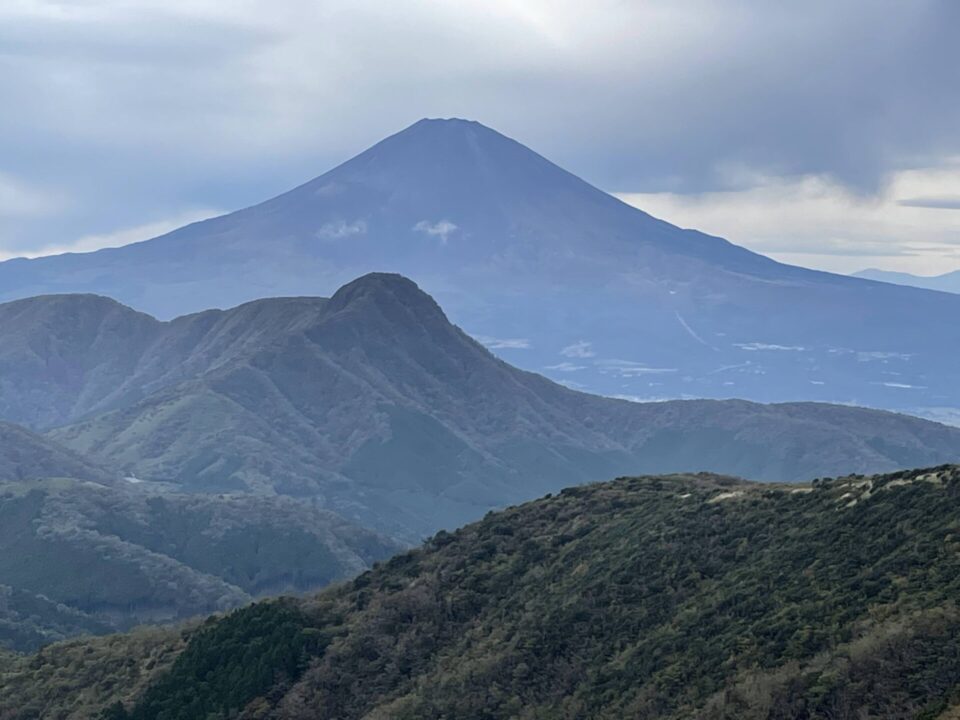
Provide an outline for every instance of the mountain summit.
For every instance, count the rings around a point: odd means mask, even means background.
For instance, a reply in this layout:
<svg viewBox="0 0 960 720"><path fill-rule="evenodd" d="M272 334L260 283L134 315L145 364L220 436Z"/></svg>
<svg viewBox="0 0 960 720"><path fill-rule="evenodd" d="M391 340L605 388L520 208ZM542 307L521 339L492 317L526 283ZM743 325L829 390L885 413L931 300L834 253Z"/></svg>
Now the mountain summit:
<svg viewBox="0 0 960 720"><path fill-rule="evenodd" d="M763 401L808 400L854 403L931 415L960 409L960 325L960 296L896 286L783 265L718 238L665 223L602 192L517 142L474 121L421 120L317 178L260 205L179 229L162 237L117 249L0 263L0 300L63 292L100 293L164 319L213 307L228 307L267 296L328 296L351 279L376 270L407 275L439 300L453 321L510 361L576 388L632 398L739 397Z"/></svg>

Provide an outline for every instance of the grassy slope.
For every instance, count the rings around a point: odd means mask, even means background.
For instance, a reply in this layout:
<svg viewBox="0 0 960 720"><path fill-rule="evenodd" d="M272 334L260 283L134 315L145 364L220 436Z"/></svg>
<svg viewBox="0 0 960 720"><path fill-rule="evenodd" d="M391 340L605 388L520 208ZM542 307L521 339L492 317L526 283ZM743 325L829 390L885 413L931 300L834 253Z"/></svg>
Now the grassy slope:
<svg viewBox="0 0 960 720"><path fill-rule="evenodd" d="M401 556L309 602L269 602L206 625L168 672L158 672L140 700L111 716L171 720L210 716L258 718L621 718L852 718L863 709L875 717L935 717L948 712L960 679L960 657L954 639L960 630L960 615L953 603L960 590L960 469L945 468L871 478L854 477L803 487L757 485L711 476L634 478L577 489L495 514L452 534L441 533L421 549ZM128 681L99 702L134 695Z"/></svg>

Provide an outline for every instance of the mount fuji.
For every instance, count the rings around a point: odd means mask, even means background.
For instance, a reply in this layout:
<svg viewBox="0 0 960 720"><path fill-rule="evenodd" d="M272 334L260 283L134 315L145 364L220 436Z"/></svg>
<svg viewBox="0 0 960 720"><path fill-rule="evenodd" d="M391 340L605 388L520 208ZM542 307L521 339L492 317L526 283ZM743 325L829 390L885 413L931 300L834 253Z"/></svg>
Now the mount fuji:
<svg viewBox="0 0 960 720"><path fill-rule="evenodd" d="M0 301L53 293L98 293L163 319L214 307L226 308L255 298L298 295L327 296L350 279L372 271L398 272L413 279L444 306L453 321L511 363L545 374L573 388L628 398L737 397L761 401L811 400L857 404L931 415L960 407L960 296L814 271L782 264L721 239L661 221L586 183L517 142L473 121L423 119L321 176L264 203L119 249L0 262Z"/></svg>

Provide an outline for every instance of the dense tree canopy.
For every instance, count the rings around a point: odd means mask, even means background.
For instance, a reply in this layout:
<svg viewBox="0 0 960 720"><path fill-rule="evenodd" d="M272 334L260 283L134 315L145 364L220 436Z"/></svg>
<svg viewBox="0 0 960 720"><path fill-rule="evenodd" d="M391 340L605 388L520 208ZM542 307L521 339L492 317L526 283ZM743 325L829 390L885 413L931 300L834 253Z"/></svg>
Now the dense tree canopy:
<svg viewBox="0 0 960 720"><path fill-rule="evenodd" d="M960 592L960 469L945 466L934 470L820 481L808 486L759 485L710 475L630 478L574 489L496 514L454 533L440 533L418 550L399 555L351 581L309 600L264 602L199 627L173 665L157 671L137 700L102 696L101 708L119 700L104 717L155 720L190 718L360 719L485 718L781 718L938 717L954 703L960 680L960 613L953 603ZM31 717L8 711L7 718Z"/></svg>

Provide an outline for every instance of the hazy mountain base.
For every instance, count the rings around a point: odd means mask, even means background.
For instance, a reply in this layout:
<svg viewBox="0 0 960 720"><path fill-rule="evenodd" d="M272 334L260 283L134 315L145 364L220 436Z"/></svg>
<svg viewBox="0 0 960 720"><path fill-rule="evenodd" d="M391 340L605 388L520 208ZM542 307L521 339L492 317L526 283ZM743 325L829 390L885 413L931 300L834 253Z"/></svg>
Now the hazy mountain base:
<svg viewBox="0 0 960 720"><path fill-rule="evenodd" d="M505 364L449 322L440 307L411 281L397 275L371 274L347 284L330 299L306 298L262 300L224 312L210 311L163 323L103 298L84 296L41 297L0 306L0 415L50 428L50 438L137 478L174 483L187 492L240 492L308 497L352 520L413 544L441 528L452 528L477 519L489 509L522 502L566 486L626 474L675 472L695 468L766 480L805 480L841 472L882 472L960 460L960 430L880 411L806 403L765 406L736 400L636 403L581 394Z"/></svg>
<svg viewBox="0 0 960 720"><path fill-rule="evenodd" d="M362 571L374 561L396 552L401 546L305 502L279 498L155 495L132 488L127 490L68 480L0 484L0 582L12 587L4 593L0 587L0 645L25 650L73 635L123 629L141 622L165 622L242 605L266 594L314 590Z"/></svg>
<svg viewBox="0 0 960 720"><path fill-rule="evenodd" d="M955 271L933 276L922 276L903 272L887 271L875 269L867 269L853 274L853 276L883 282L945 292L960 293L960 271Z"/></svg>
<svg viewBox="0 0 960 720"><path fill-rule="evenodd" d="M87 704L89 711L113 705L106 717L175 720L200 717L371 720L456 717L511 718L835 718L947 718L960 680L960 657L955 642L960 620L954 601L960 588L960 537L956 520L960 496L960 468L945 467L870 478L853 477L796 487L751 484L715 476L635 478L575 489L490 516L453 534L441 533L426 544L308 602L276 601L256 605L203 625L169 669L152 672L149 683L124 677ZM5 674L0 689L9 720L37 717L16 708L43 693L44 657L33 657L36 685ZM62 708L73 702L69 692L53 700ZM45 718L69 717L49 710Z"/></svg>
<svg viewBox="0 0 960 720"><path fill-rule="evenodd" d="M104 634L117 629L109 624L63 604L55 602L45 596L0 584L0 649L9 648L22 651L33 650L45 645L79 635Z"/></svg>

